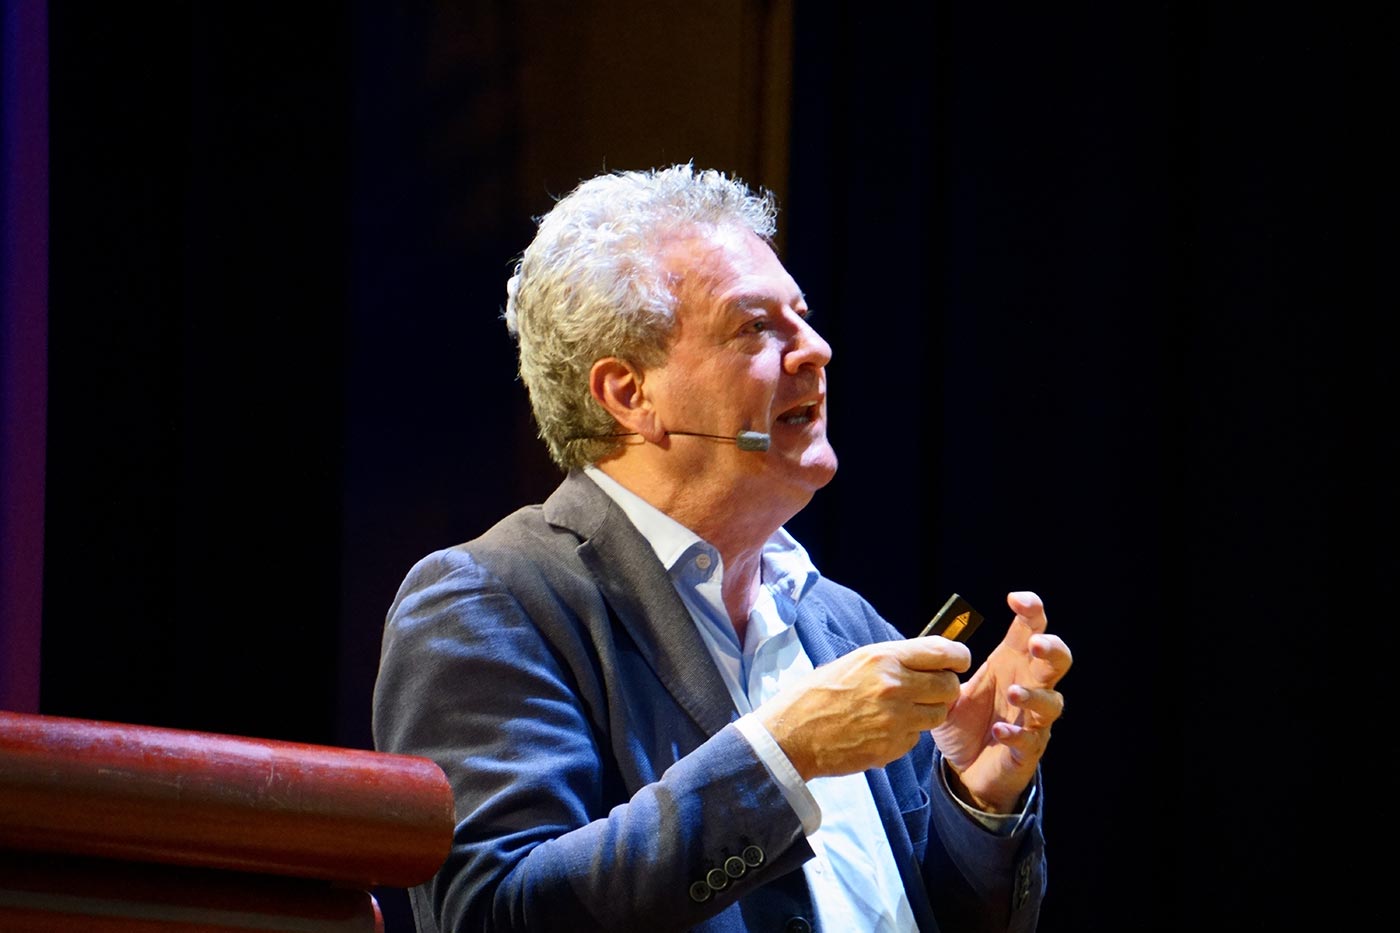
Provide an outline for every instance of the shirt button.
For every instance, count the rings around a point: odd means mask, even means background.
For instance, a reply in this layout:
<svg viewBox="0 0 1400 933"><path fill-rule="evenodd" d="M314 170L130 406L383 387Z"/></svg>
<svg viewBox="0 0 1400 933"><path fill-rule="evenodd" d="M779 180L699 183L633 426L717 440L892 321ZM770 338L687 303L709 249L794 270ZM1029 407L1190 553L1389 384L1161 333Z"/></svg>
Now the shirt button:
<svg viewBox="0 0 1400 933"><path fill-rule="evenodd" d="M695 559L696 566L701 570L708 570L711 565L711 559L709 555L701 553Z"/></svg>
<svg viewBox="0 0 1400 933"><path fill-rule="evenodd" d="M799 916L788 919L784 928L786 933L811 933L812 929L810 922L805 918Z"/></svg>

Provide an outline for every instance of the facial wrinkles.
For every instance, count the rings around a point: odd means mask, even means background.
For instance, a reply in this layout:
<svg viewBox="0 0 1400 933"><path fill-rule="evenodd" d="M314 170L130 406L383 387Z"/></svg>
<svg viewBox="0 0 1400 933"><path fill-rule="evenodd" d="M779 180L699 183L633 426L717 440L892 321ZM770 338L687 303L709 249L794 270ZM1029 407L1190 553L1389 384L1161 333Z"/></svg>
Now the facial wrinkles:
<svg viewBox="0 0 1400 933"><path fill-rule="evenodd" d="M770 429L783 415L795 419L787 424L808 422L822 415L808 403L819 401L824 389L824 365L829 353L814 352L813 345L825 343L805 321L806 301L800 289L763 242L739 231L724 231L671 241L666 261L677 284L678 312L669 364L675 364L674 374L682 377L674 402L683 403L675 410L690 418L699 413L743 421L732 429ZM757 319L768 328L758 333L745 330ZM697 390L704 402L697 406L684 396ZM732 427L727 423L713 433L727 433Z"/></svg>
<svg viewBox="0 0 1400 933"><path fill-rule="evenodd" d="M732 323L739 333L735 340L739 350L753 356L749 370L772 387L767 407L770 418L792 424L810 421L816 414L810 404L818 399L822 392L825 355L813 351L821 339L805 320L806 306L800 291L786 274L765 270L763 274L744 277L724 303L732 315ZM755 334L747 330L757 322L765 329Z"/></svg>

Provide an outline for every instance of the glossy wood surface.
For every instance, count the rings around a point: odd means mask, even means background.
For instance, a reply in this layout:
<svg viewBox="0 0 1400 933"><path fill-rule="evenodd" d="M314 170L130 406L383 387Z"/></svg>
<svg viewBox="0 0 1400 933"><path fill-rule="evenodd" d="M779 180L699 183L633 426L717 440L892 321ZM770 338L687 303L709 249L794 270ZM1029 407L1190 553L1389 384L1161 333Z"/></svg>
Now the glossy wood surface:
<svg viewBox="0 0 1400 933"><path fill-rule="evenodd" d="M0 711L0 850L56 853L328 880L362 886L410 886L429 878L447 856L453 824L452 794L443 771L427 759L368 751L133 725Z"/></svg>

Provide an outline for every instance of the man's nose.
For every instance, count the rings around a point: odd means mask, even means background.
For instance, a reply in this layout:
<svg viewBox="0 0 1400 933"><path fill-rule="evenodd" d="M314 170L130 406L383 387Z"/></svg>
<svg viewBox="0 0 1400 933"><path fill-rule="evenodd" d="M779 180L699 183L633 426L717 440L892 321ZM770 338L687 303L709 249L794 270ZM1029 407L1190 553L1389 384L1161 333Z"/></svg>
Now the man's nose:
<svg viewBox="0 0 1400 933"><path fill-rule="evenodd" d="M791 345L784 358L785 370L795 373L805 366L823 367L830 362L832 354L830 345L805 318L798 317Z"/></svg>

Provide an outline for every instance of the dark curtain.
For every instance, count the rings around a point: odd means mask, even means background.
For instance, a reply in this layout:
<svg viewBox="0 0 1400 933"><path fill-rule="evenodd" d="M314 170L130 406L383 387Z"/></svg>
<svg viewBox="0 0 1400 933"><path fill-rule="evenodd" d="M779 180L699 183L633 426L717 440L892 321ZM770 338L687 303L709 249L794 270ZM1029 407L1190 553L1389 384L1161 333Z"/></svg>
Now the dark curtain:
<svg viewBox="0 0 1400 933"><path fill-rule="evenodd" d="M1036 588L1077 656L1065 685L1067 711L1045 763L1051 887L1043 930L1292 928L1301 916L1345 916L1327 840L1348 829L1328 766L1361 711L1350 702L1376 685L1368 674L1346 675L1369 618L1384 617L1396 575L1394 509L1393 365L1382 332L1397 300L1379 259L1395 246L1392 162L1374 107L1397 89L1384 26L1306 5L1125 4L1081 8L938 4L921 14L881 17L854 3L798 9L789 266L833 321L833 431L845 459L838 478L803 517L826 572L850 582L911 628L955 590L995 613L1007 588ZM989 648L996 631L983 626L973 645Z"/></svg>
<svg viewBox="0 0 1400 933"><path fill-rule="evenodd" d="M7 0L0 8L0 709L35 712L39 704L47 369L48 130L46 5L38 0Z"/></svg>
<svg viewBox="0 0 1400 933"><path fill-rule="evenodd" d="M44 712L307 741L334 740L348 291L350 108L347 22L302 14L273 23L220 8L84 8L62 5L51 10L52 219L49 461L41 697Z"/></svg>

